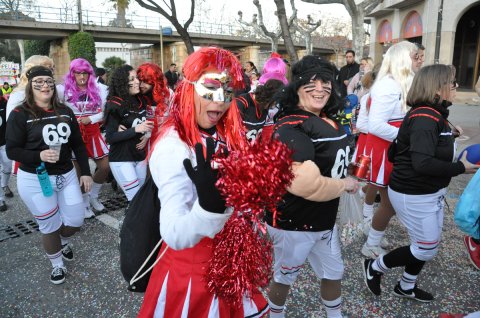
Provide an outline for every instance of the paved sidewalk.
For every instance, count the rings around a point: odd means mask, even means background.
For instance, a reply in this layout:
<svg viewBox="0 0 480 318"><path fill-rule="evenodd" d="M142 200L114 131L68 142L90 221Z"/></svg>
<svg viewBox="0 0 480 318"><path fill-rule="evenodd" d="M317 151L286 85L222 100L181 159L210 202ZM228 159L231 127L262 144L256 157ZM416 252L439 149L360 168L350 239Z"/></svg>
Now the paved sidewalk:
<svg viewBox="0 0 480 318"><path fill-rule="evenodd" d="M35 232L0 242L0 318L19 317L136 317L143 295L129 292L119 270L118 235L118 226L123 214L123 209L117 209L100 218L87 221L79 234L73 239L75 259L71 264L67 262L68 274L65 284L55 286L49 282L51 267L40 244L40 234ZM364 238L359 239L344 248L345 276L343 283L343 313L348 317L422 318L437 317L441 312L464 313L480 310L480 271L475 270L468 262L460 233L453 222L453 211L457 200L471 176L460 176L452 180L447 197L450 210L446 209L443 239L439 253L433 261L427 264L419 279L419 286L434 293L436 300L428 305L393 297L391 292L402 271L395 270L385 276L382 283L383 294L376 298L368 292L364 284L361 266L363 259L360 250ZM307 264L292 290L292 294L289 298L286 318L325 317L320 301L319 282ZM464 106L453 106L451 120L464 126L468 139L460 140L460 150L469 144L480 142L480 130L478 124L480 117L480 107ZM33 219L21 201L16 190L16 179L12 176L11 187L16 196L12 199L7 199L8 211L0 213L0 239L4 233L4 225L14 226L21 222ZM387 231L387 237L394 246L406 245L408 241L404 228L395 219ZM104 185L101 199L119 198L118 194L113 193L109 185ZM99 220L108 220L108 226Z"/></svg>

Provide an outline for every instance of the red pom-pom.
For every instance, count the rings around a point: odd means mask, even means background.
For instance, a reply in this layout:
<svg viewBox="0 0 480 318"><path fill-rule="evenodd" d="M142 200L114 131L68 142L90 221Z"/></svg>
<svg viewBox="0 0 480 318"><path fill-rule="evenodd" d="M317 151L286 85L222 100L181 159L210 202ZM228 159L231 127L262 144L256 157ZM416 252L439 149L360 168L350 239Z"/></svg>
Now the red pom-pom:
<svg viewBox="0 0 480 318"><path fill-rule="evenodd" d="M211 258L207 275L208 287L210 291L235 306L241 306L243 294L249 296L258 291L258 287L266 287L270 279L272 260L272 244L265 236L266 230L260 222L266 209L275 213L277 203L285 193L294 176L291 170L292 161L291 157L292 151L285 145L278 141L263 140L232 153L226 158L216 160L220 164L219 177L217 186L226 199L227 205L234 208L234 212L221 231L214 237L214 252Z"/></svg>

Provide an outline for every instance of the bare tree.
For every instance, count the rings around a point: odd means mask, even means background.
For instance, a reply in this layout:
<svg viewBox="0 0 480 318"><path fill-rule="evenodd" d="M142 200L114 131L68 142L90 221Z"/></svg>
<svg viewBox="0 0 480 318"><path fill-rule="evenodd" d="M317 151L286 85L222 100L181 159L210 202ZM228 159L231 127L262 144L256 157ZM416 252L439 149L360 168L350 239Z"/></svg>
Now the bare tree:
<svg viewBox="0 0 480 318"><path fill-rule="evenodd" d="M64 23L68 23L70 21L68 20L73 21L73 18L76 13L76 11L74 14L74 8L76 8L76 0L60 0L60 7L61 5L60 11L61 13L60 18L60 22Z"/></svg>
<svg viewBox="0 0 480 318"><path fill-rule="evenodd" d="M296 52L295 48L290 31L290 28L297 16L297 11L294 5L294 0L290 0L293 12L289 20L287 20L286 10L285 7L284 0L274 0L277 8L277 15L281 28L285 46L287 50L287 52L290 57L292 63L298 62L298 56Z"/></svg>
<svg viewBox="0 0 480 318"><path fill-rule="evenodd" d="M303 24L303 21L298 20L293 23L292 27L296 32L300 33L302 40L303 38L305 42L305 46L307 53L308 54L312 54L313 50L312 35L313 32L318 29L321 25L321 19L318 19L315 23L312 18L311 15L307 15L307 22L306 20Z"/></svg>
<svg viewBox="0 0 480 318"><path fill-rule="evenodd" d="M150 0L135 0L140 6L151 11L159 13L167 19L173 25L185 44L188 54L190 54L194 52L193 42L188 32L188 28L193 21L194 17L195 7L195 0L190 0L191 5L190 9L190 13L189 17L186 22L182 25L179 21L177 17L177 11L176 7L175 0L162 0L163 4L166 8L166 9L160 5L156 1ZM180 10L184 10L183 5Z"/></svg>
<svg viewBox="0 0 480 318"><path fill-rule="evenodd" d="M364 22L365 16L371 12L376 6L383 2L383 0L364 0L358 4L355 3L355 0L300 0L307 3L322 4L340 4L344 5L350 16L352 20L352 39L353 43L352 47L354 51L362 53L365 42L365 35Z"/></svg>
<svg viewBox="0 0 480 318"><path fill-rule="evenodd" d="M278 43L282 35L280 27L277 27L277 30L273 32L268 30L264 23L263 17L263 13L261 5L259 0L253 0L253 4L257 7L258 14L253 14L252 22L247 22L243 20L243 11L238 11L239 18L238 22L245 26L250 27L259 35L265 38L270 39L271 43L271 48L272 52L278 51Z"/></svg>
<svg viewBox="0 0 480 318"><path fill-rule="evenodd" d="M316 31L316 35L312 38L313 42L320 44L329 48L333 50L336 55L336 60L335 64L339 65L339 54L343 52L345 49L350 47L352 42L348 39L351 35L351 27L349 22L341 19L331 17L323 18L323 23L321 27Z"/></svg>
<svg viewBox="0 0 480 318"><path fill-rule="evenodd" d="M32 0L0 0L0 12L2 13L11 15L14 20L19 16L21 9L25 9L31 7L32 3ZM20 53L21 63L23 66L25 61L24 46L24 41L21 39L16 40L18 45Z"/></svg>

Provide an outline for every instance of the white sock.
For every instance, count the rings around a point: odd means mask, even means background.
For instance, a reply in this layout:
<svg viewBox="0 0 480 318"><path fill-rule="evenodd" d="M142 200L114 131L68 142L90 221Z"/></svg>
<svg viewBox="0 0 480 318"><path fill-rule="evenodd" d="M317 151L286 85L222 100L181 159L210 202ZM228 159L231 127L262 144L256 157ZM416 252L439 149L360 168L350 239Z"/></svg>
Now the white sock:
<svg viewBox="0 0 480 318"><path fill-rule="evenodd" d="M60 236L61 241L61 245L63 246L67 245L70 241L70 237L66 237Z"/></svg>
<svg viewBox="0 0 480 318"><path fill-rule="evenodd" d="M90 206L89 199L89 195L88 193L84 193L82 194L83 200L83 201L85 208L89 207Z"/></svg>
<svg viewBox="0 0 480 318"><path fill-rule="evenodd" d="M285 306L280 306L273 303L267 298L270 309L270 318L284 318L284 312Z"/></svg>
<svg viewBox="0 0 480 318"><path fill-rule="evenodd" d="M363 215L364 219L370 219L370 221L373 217L374 212L374 208L373 204L371 205L364 203L363 206Z"/></svg>
<svg viewBox="0 0 480 318"><path fill-rule="evenodd" d="M383 254L376 259L376 260L372 262L372 269L374 269L374 270L382 273L386 273L387 272L389 268L387 267L386 266L383 261Z"/></svg>
<svg viewBox="0 0 480 318"><path fill-rule="evenodd" d="M400 286L402 289L403 290L409 290L414 288L416 282L417 276L418 275L414 275L404 272L401 278L400 282Z"/></svg>
<svg viewBox="0 0 480 318"><path fill-rule="evenodd" d="M47 254L47 256L51 262L53 268L54 267L64 267L64 265L62 257L62 252L61 250L54 254Z"/></svg>
<svg viewBox="0 0 480 318"><path fill-rule="evenodd" d="M340 297L334 300L326 300L322 298L322 301L327 314L327 318L342 318L341 310L342 298Z"/></svg>
<svg viewBox="0 0 480 318"><path fill-rule="evenodd" d="M367 240L367 245L372 246L379 246L382 239L385 233L385 231L378 231L371 227L369 233Z"/></svg>
<svg viewBox="0 0 480 318"><path fill-rule="evenodd" d="M97 183L93 182L90 193L90 197L96 199L98 198L100 190L101 190L102 184Z"/></svg>

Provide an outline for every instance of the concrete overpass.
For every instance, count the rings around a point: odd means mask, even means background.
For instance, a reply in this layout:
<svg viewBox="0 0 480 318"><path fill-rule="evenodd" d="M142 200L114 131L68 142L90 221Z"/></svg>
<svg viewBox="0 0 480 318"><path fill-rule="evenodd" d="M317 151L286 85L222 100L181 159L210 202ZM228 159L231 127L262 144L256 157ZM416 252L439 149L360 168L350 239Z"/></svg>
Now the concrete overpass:
<svg viewBox="0 0 480 318"><path fill-rule="evenodd" d="M182 40L178 33L169 26L167 21L157 17L146 17L127 15L127 27L119 27L115 26L117 20L115 12L102 12L87 10L82 10L82 26L84 31L91 33L97 42L138 43L153 44L154 58L153 62L159 63L163 54L163 68L173 61L181 65L186 56L186 50ZM77 14L65 12L59 8L37 7L30 12L14 12L0 15L0 38L11 39L26 39L51 40L50 56L54 58L59 73L66 71L70 62L68 54L68 36L80 30ZM250 60L259 65L259 51L269 51L271 47L270 40L252 35L239 25L231 24L222 24L194 21L189 28L189 33L195 46L215 45L237 52L243 62ZM314 45L314 54L326 56L334 53L331 49ZM303 44L297 43L296 47L301 57L305 53ZM278 49L280 54L287 54L282 41L281 40ZM160 38L163 43L163 52L160 52Z"/></svg>

